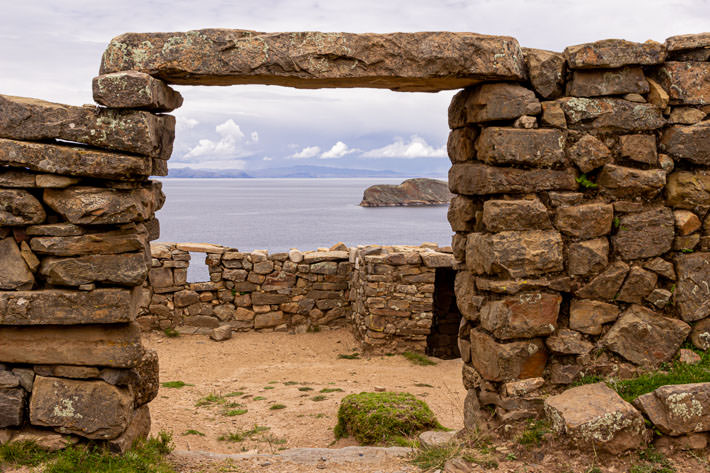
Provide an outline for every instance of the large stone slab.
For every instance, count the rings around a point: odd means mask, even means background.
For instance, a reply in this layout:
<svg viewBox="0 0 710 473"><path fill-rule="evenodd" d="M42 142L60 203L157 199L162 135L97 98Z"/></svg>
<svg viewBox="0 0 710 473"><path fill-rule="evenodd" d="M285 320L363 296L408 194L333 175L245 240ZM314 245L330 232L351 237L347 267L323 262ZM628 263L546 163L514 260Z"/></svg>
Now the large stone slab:
<svg viewBox="0 0 710 473"><path fill-rule="evenodd" d="M470 334L472 356L471 361L474 367L483 378L490 381L510 381L520 379L541 377L547 361L547 351L542 340L538 338L524 341L505 343L498 343L488 334L478 329L473 329Z"/></svg>
<svg viewBox="0 0 710 473"><path fill-rule="evenodd" d="M668 176L665 192L667 205L677 208L688 209L707 209L710 205L710 173L703 171L696 171L692 172L684 171L677 171Z"/></svg>
<svg viewBox="0 0 710 473"><path fill-rule="evenodd" d="M41 236L33 237L30 241L30 246L33 251L39 254L45 254L57 256L76 256L98 254L115 254L136 251L144 251L147 245L146 236L134 228L129 229L87 234L88 235L56 236Z"/></svg>
<svg viewBox="0 0 710 473"><path fill-rule="evenodd" d="M601 203L591 203L582 205L563 207L558 209L555 222L557 229L566 234L574 237L587 239L602 236L608 234L611 230L614 212L613 211L613 205Z"/></svg>
<svg viewBox="0 0 710 473"><path fill-rule="evenodd" d="M673 62L671 61L664 64L659 70L656 76L662 86L669 96L671 104L700 105L705 105L710 103L710 63L704 62Z"/></svg>
<svg viewBox="0 0 710 473"><path fill-rule="evenodd" d="M622 215L619 220L619 226L616 234L612 236L613 249L622 259L629 260L658 256L670 251L675 233L675 226L673 214L670 208L660 207L641 212Z"/></svg>
<svg viewBox="0 0 710 473"><path fill-rule="evenodd" d="M616 68L628 65L650 65L663 63L666 53L664 45L653 41L642 43L632 42L620 39L608 39L567 47L564 52L568 65L571 69L591 69Z"/></svg>
<svg viewBox="0 0 710 473"><path fill-rule="evenodd" d="M539 199L526 199L522 200L488 200L483 204L482 223L489 232L497 232L509 230L522 230L551 229L552 225L546 208Z"/></svg>
<svg viewBox="0 0 710 473"><path fill-rule="evenodd" d="M31 289L35 281L34 276L27 265L14 238L10 237L0 240L0 268L3 268L0 272L0 289L6 290L25 289Z"/></svg>
<svg viewBox="0 0 710 473"><path fill-rule="evenodd" d="M466 259L467 267L476 274L498 274L512 278L516 278L545 273L563 271L563 243L559 231L534 231L509 231L492 234L471 233L468 237L466 252Z"/></svg>
<svg viewBox="0 0 710 473"><path fill-rule="evenodd" d="M646 442L644 419L638 411L604 383L597 383L571 388L560 394L548 397L544 403L544 410L555 431L566 436L580 448L597 448L613 454L618 454L630 449L641 448Z"/></svg>
<svg viewBox="0 0 710 473"><path fill-rule="evenodd" d="M29 291L0 291L0 325L44 325L48 324L63 325L130 322L135 319L137 296L131 290L115 288L101 288L91 291L75 291L55 289L49 289Z"/></svg>
<svg viewBox="0 0 710 473"><path fill-rule="evenodd" d="M551 167L565 165L566 159L564 150L565 144L565 134L556 129L523 129L500 127L488 127L483 129L476 144L477 156L479 160L491 164L516 165L524 165L536 167Z"/></svg>
<svg viewBox="0 0 710 473"><path fill-rule="evenodd" d="M153 400L157 395L160 387L159 378L159 365L157 351L146 349L144 354L139 362L132 369L124 369L106 368L100 371L100 378L113 385L130 387L135 399L135 408L146 404Z"/></svg>
<svg viewBox="0 0 710 473"><path fill-rule="evenodd" d="M530 338L549 335L555 332L562 296L538 292L527 292L512 296L506 297L500 300L491 301L483 305L480 312L481 326L499 339Z"/></svg>
<svg viewBox="0 0 710 473"><path fill-rule="evenodd" d="M21 426L24 420L25 402L26 392L21 388L12 388L10 389L0 389L0 428L13 427Z"/></svg>
<svg viewBox="0 0 710 473"><path fill-rule="evenodd" d="M143 178L151 174L151 160L144 157L98 150L74 145L26 142L6 139L0 139L0 164L10 166L27 168L34 171L68 175L120 180Z"/></svg>
<svg viewBox="0 0 710 473"><path fill-rule="evenodd" d="M564 83L565 61L564 56L559 53L543 50L527 48L523 48L523 51L528 70L529 79L538 94L545 99L552 99L560 96L563 92Z"/></svg>
<svg viewBox="0 0 710 473"><path fill-rule="evenodd" d="M148 274L149 266L143 253L128 253L115 255L90 255L73 258L57 258L51 257L41 260L40 272L50 285L79 286L84 284L97 283L133 286L141 285L145 280Z"/></svg>
<svg viewBox="0 0 710 473"><path fill-rule="evenodd" d="M93 97L96 102L109 108L124 108L143 109L161 112L169 112L181 106L183 102L182 96L163 82L147 74L135 71L123 71L95 77L92 82Z"/></svg>
<svg viewBox="0 0 710 473"><path fill-rule="evenodd" d="M680 320L662 316L640 305L632 305L624 312L601 341L602 345L638 365L648 368L656 367L660 364L671 360L691 330L691 326Z"/></svg>
<svg viewBox="0 0 710 473"><path fill-rule="evenodd" d="M597 180L597 182L603 194L614 197L616 199L643 197L650 199L656 196L663 188L666 183L666 173L660 169L652 169L644 170L610 164L605 164Z"/></svg>
<svg viewBox="0 0 710 473"><path fill-rule="evenodd" d="M130 152L157 158L168 159L171 154L174 137L175 121L174 117L167 115L156 115L143 111L110 109L94 107L82 107L65 105L29 98L0 95L0 137L18 140L32 140L59 139L77 142L108 149Z"/></svg>
<svg viewBox="0 0 710 473"><path fill-rule="evenodd" d="M570 306L570 312L569 327L574 330L591 335L597 335L601 334L603 324L612 322L616 320L620 312L619 308L614 304L605 303L600 301L592 300L573 299Z"/></svg>
<svg viewBox="0 0 710 473"><path fill-rule="evenodd" d="M34 426L49 427L61 433L78 435L92 439L114 439L125 431L133 416L133 397L129 390L119 388L100 380L88 381L36 376L30 401L30 421Z"/></svg>
<svg viewBox="0 0 710 473"><path fill-rule="evenodd" d="M672 36L666 39L665 43L667 51L671 52L710 47L710 33L699 33L697 34L689 34Z"/></svg>
<svg viewBox="0 0 710 473"><path fill-rule="evenodd" d="M478 123L515 119L525 115L538 115L541 111L541 105L533 91L517 84L505 83L489 83L479 86L465 89L454 96L448 109L449 126L453 129Z"/></svg>
<svg viewBox="0 0 710 473"><path fill-rule="evenodd" d="M575 171L570 168L563 170L537 169L527 170L496 167L475 163L463 163L453 165L449 172L449 188L454 194L471 195L483 195L503 193L530 193L545 190L575 190L579 187L575 179L577 175Z"/></svg>
<svg viewBox="0 0 710 473"><path fill-rule="evenodd" d="M666 129L663 133L660 142L660 148L673 157L678 159L687 160L694 164L706 166L710 166L710 122L705 121L692 126L674 126ZM710 78L710 71L708 75Z"/></svg>
<svg viewBox="0 0 710 473"><path fill-rule="evenodd" d="M244 30L220 29L205 29L185 32L165 33L129 33L114 38L103 54L100 74L131 70L141 71L173 84L205 85L266 84L301 88L348 87L368 87L407 91L433 91L462 88L484 80L518 80L525 77L525 66L522 52L515 38L462 33L439 32L372 34L305 32L266 33Z"/></svg>
<svg viewBox="0 0 710 473"><path fill-rule="evenodd" d="M710 383L696 383L694 384L685 384L661 386L652 392L640 396L633 402L660 431L667 435L677 436L694 432L702 432L710 430Z"/></svg>
<svg viewBox="0 0 710 473"><path fill-rule="evenodd" d="M632 93L644 94L649 92L649 85L645 78L643 71L640 67L624 67L624 68L609 70L578 70L574 71L571 82L568 83L567 90L567 94L576 97L590 97L612 95L618 95Z"/></svg>
<svg viewBox="0 0 710 473"><path fill-rule="evenodd" d="M624 132L643 131L659 129L665 125L665 121L659 108L653 104L632 102L617 98L590 98L566 97L557 100L564 112L570 129L591 130L603 132Z"/></svg>
<svg viewBox="0 0 710 473"><path fill-rule="evenodd" d="M136 323L115 325L51 326L19 327L0 326L0 360L9 363L36 364L61 364L85 366L102 366L122 368L130 368L138 364L143 356L144 350L142 346L140 328Z"/></svg>
<svg viewBox="0 0 710 473"><path fill-rule="evenodd" d="M602 272L577 291L576 295L581 298L588 299L603 299L610 300L614 299L620 288L629 270L629 266L622 261L616 261L610 265Z"/></svg>
<svg viewBox="0 0 710 473"><path fill-rule="evenodd" d="M680 254L675 257L675 263L678 280L676 290L675 299L681 318L687 322L697 321L710 315L710 252L698 252L690 254Z"/></svg>
<svg viewBox="0 0 710 473"><path fill-rule="evenodd" d="M40 202L31 194L25 190L21 189L0 189L0 226L8 226L25 225L42 223L46 217L46 213Z"/></svg>
<svg viewBox="0 0 710 473"><path fill-rule="evenodd" d="M125 190L80 186L64 189L48 189L44 191L43 201L72 224L119 224L146 220L150 218L157 206L156 197L151 189L143 188Z"/></svg>

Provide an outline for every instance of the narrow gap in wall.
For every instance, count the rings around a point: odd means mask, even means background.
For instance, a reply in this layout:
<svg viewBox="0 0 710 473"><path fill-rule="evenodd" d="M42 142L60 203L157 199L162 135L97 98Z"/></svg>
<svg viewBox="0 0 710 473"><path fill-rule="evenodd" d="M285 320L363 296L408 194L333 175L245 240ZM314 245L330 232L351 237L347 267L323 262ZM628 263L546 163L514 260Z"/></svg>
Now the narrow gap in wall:
<svg viewBox="0 0 710 473"><path fill-rule="evenodd" d="M460 357L457 340L461 316L457 304L454 290L455 272L452 268L437 268L435 275L435 287L433 301L433 311L431 331L427 338L426 354L444 359L454 359Z"/></svg>
<svg viewBox="0 0 710 473"><path fill-rule="evenodd" d="M210 281L210 277L208 267L206 263L206 254L199 252L190 252L190 263L188 268L187 279L188 283L199 282L205 282Z"/></svg>

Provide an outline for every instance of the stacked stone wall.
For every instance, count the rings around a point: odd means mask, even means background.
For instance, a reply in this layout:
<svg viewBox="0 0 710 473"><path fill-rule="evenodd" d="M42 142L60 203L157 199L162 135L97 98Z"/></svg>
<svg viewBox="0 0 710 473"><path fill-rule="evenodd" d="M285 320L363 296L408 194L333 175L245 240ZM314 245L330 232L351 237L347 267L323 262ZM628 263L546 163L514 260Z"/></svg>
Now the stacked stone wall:
<svg viewBox="0 0 710 473"><path fill-rule="evenodd" d="M541 412L543 393L559 390L587 376L625 378L672 360L687 339L706 350L710 307L710 182L707 175L710 158L710 72L708 35L670 38L665 44L609 40L569 47L562 53L523 49L528 75L525 81L487 83L465 89L454 96L449 109L450 190L456 194L449 208L449 220L455 233L452 244L458 272L455 285L458 305L466 321L459 332L459 346L464 362L464 382L469 390L466 406L467 425L474 426L479 419L478 405L495 405L498 419L508 420Z"/></svg>

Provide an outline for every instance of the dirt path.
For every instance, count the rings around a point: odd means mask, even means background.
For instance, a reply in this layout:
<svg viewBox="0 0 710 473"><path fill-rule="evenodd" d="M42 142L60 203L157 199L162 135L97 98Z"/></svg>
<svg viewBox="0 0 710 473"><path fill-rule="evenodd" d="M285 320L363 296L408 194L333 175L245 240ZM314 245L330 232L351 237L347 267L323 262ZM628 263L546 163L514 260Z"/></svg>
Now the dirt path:
<svg viewBox="0 0 710 473"><path fill-rule="evenodd" d="M177 450L223 453L259 452L272 453L295 447L341 447L355 444L347 440L335 441L333 433L340 401L347 394L384 388L389 391L407 391L426 401L444 426L454 429L462 429L462 406L465 393L461 380L461 360L437 360L437 366L417 366L401 356L381 356L359 359L340 359L338 355L354 353L359 347L348 330L339 330L297 335L278 333L238 333L230 340L218 343L201 336L164 337L161 333L146 336L146 344L159 352L161 382L180 381L190 384L181 388L162 387L157 397L151 404L154 434L161 430L172 431ZM232 441L219 439L226 434L235 434ZM212 394L213 402L204 400Z"/></svg>

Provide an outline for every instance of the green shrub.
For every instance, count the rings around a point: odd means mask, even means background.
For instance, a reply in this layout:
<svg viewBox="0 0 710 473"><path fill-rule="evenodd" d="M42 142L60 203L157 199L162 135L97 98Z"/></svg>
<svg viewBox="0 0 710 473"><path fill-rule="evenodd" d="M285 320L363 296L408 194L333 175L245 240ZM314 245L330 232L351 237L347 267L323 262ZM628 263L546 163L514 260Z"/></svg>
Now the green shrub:
<svg viewBox="0 0 710 473"><path fill-rule="evenodd" d="M362 444L390 443L395 436L412 436L426 430L442 428L427 404L408 393L394 393L390 392L372 393L363 392L358 394L352 394L343 398L338 413L338 423L335 428L336 439L351 435Z"/></svg>
<svg viewBox="0 0 710 473"><path fill-rule="evenodd" d="M408 351L401 354L407 359L414 364L422 366L431 366L436 365L436 363L423 354L419 353L413 352Z"/></svg>

